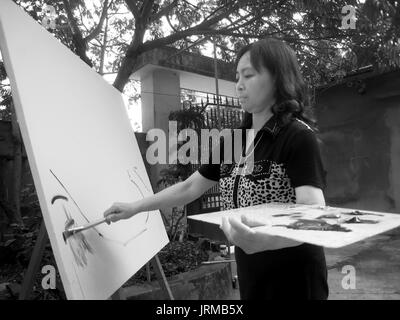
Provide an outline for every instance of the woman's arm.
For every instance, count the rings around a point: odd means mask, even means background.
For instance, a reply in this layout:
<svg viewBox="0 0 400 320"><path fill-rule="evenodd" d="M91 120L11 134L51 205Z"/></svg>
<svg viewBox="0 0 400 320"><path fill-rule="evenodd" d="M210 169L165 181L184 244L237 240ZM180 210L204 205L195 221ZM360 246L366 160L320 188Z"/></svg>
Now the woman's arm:
<svg viewBox="0 0 400 320"><path fill-rule="evenodd" d="M313 186L305 185L304 186L300 186L296 188L295 187L296 199L296 203L299 204L313 205L314 204L325 206L325 201L323 193L321 189Z"/></svg>
<svg viewBox="0 0 400 320"><path fill-rule="evenodd" d="M193 201L199 197L218 182L203 177L197 170L190 177L185 180L167 188L155 194L131 203L115 203L108 209L104 213L104 217L108 217L107 222L115 222L122 219L127 219L140 212L156 210L162 208L168 208L176 206L184 205Z"/></svg>
<svg viewBox="0 0 400 320"><path fill-rule="evenodd" d="M184 205L193 201L201 196L205 192L217 183L217 181L210 180L204 177L196 171L188 178L184 181L171 186L155 194L141 200L139 200L141 207L140 206L141 211L147 211L154 210L162 208L167 208Z"/></svg>

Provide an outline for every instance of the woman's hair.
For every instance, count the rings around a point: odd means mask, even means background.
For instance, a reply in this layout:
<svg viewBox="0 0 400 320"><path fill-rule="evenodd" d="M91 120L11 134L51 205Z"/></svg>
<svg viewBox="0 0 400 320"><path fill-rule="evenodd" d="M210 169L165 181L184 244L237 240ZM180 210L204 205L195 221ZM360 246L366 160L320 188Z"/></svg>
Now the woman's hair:
<svg viewBox="0 0 400 320"><path fill-rule="evenodd" d="M267 69L275 80L276 90L275 96L276 102L272 107L273 114L277 116L279 122L282 126L287 124L295 118L302 120L315 128L316 122L313 117L306 86L300 71L295 52L283 41L272 38L267 38L247 45L240 49L236 58L236 67L241 57L248 51L250 54L250 60L253 67L260 73L262 67ZM245 112L243 123L248 123L251 117L251 113Z"/></svg>

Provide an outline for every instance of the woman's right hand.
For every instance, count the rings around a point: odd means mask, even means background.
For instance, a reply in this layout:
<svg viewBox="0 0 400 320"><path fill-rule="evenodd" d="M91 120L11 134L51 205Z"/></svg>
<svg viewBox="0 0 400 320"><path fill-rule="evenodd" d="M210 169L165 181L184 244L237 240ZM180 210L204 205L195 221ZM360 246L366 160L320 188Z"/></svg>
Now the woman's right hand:
<svg viewBox="0 0 400 320"><path fill-rule="evenodd" d="M106 219L107 224L110 224L112 222L116 222L123 219L128 219L137 214L141 212L141 210L140 210L137 202L130 203L126 203L116 202L108 209L103 214Z"/></svg>

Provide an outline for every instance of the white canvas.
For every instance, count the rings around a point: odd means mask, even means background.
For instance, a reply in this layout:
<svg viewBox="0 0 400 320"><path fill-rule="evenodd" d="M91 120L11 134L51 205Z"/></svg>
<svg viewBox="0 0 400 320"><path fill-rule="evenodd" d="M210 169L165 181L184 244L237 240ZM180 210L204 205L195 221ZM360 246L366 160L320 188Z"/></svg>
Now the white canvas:
<svg viewBox="0 0 400 320"><path fill-rule="evenodd" d="M134 133L131 128L121 94L54 37L20 8L9 0L0 0L0 45L7 72L10 78L16 111L45 223L60 274L68 299L106 299L119 288L162 248L169 242L159 211L141 213L131 219L109 225L104 224L76 235L64 242L62 235L67 220L73 218L75 227L102 218L104 212L114 202L132 202L152 193L150 182L145 169Z"/></svg>
<svg viewBox="0 0 400 320"><path fill-rule="evenodd" d="M327 206L323 207L316 205L284 204L275 204L263 204L255 206L191 216L187 218L220 225L222 221L223 216L239 219L241 215L245 215L255 219L266 225L254 227L254 229L269 235L279 236L298 241L323 246L329 248L339 248L387 231L400 226L400 214L389 213L361 210L362 213L368 213L368 215L357 216L362 220L376 221L376 223L369 223L351 224L342 222L355 216L348 214L356 209L331 207ZM284 226L291 224L300 219L315 219L324 215L341 215L338 219L326 218L320 219L330 224L338 224L350 230L349 232L335 231L303 230L291 229Z"/></svg>

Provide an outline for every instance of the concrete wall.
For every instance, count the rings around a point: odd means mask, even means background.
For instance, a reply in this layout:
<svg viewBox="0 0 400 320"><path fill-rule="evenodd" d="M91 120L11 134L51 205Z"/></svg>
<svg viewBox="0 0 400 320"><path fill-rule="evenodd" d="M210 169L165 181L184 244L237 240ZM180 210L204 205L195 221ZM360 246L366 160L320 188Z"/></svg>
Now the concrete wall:
<svg viewBox="0 0 400 320"><path fill-rule="evenodd" d="M345 83L320 91L317 96L316 115L319 123L322 155L326 170L328 171L326 196L328 204L400 213L400 72L392 72L386 74L370 77L365 77L362 81L366 84L365 93L360 95L354 81L350 79Z"/></svg>

